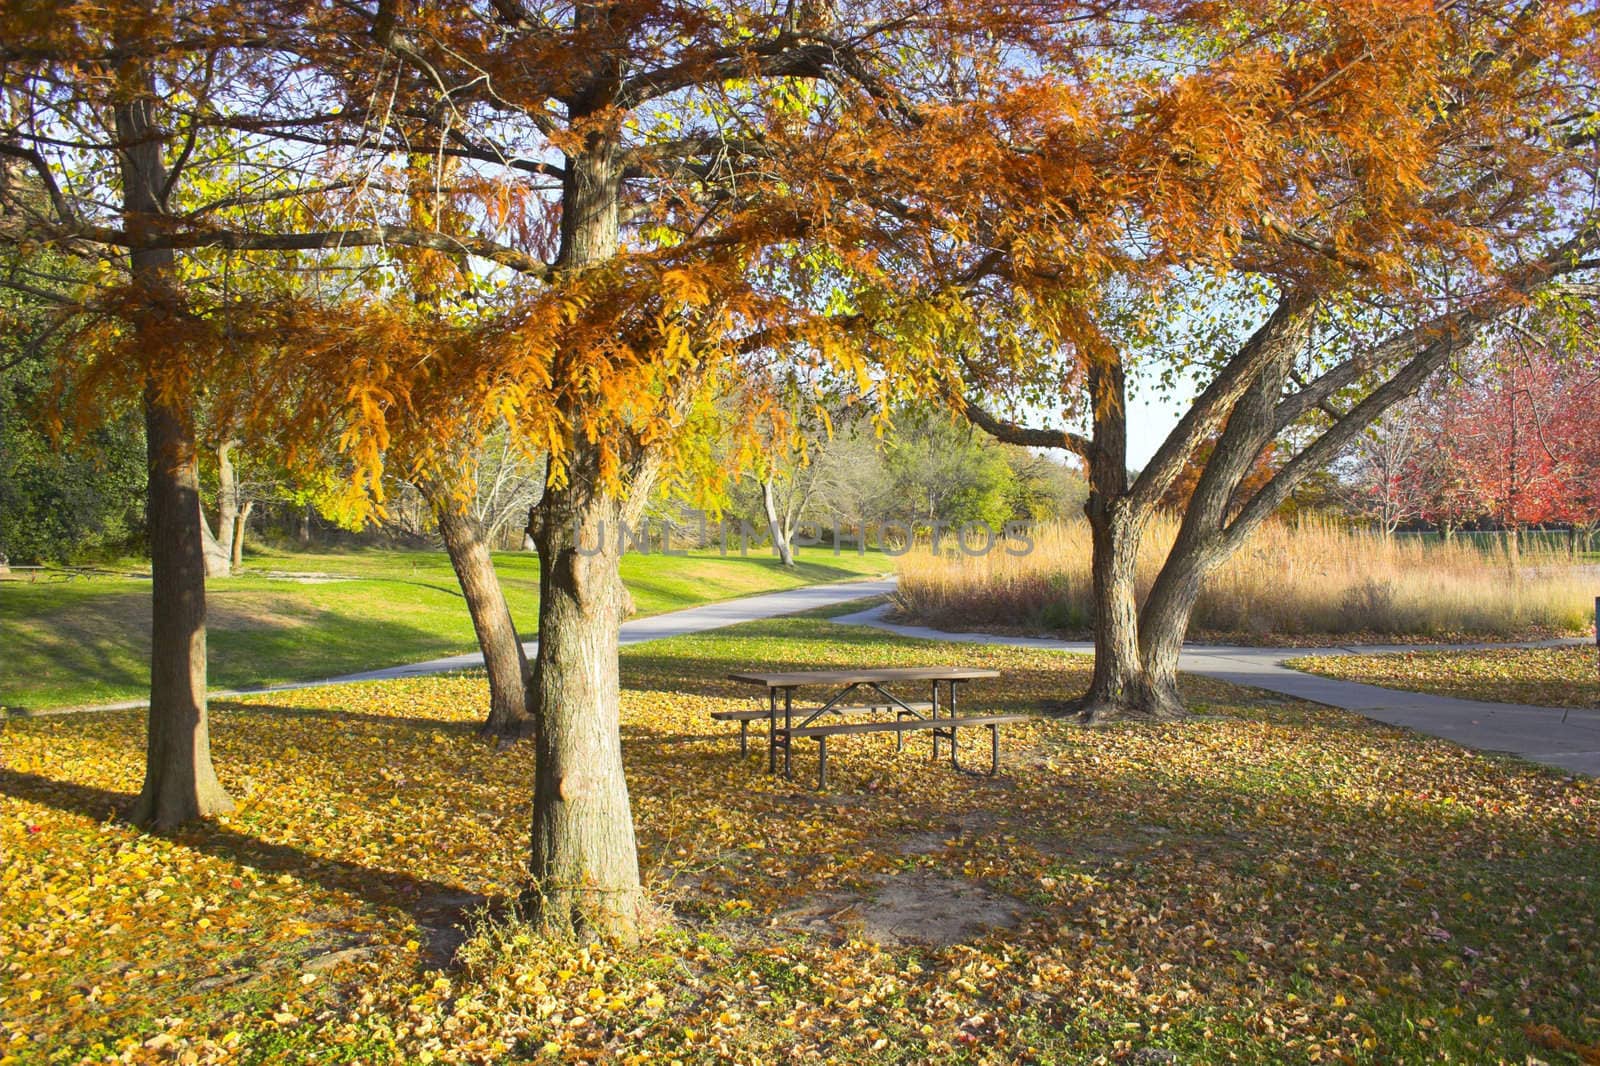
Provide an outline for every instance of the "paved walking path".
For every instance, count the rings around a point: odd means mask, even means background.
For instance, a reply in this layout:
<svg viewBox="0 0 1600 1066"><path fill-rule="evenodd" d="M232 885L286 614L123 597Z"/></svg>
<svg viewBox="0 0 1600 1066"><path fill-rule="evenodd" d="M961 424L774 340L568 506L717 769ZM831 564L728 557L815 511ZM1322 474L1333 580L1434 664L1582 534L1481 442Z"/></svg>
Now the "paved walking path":
<svg viewBox="0 0 1600 1066"><path fill-rule="evenodd" d="M802 587L723 601L625 621L618 640L624 645L709 631L746 622L755 621L888 594L895 589L894 578L851 581ZM472 653L320 679L244 689L209 690L210 699L277 692L349 683L393 680L482 668L482 653ZM142 708L148 701L136 700L94 706L32 712L30 716ZM537 641L523 645L530 658L537 652Z"/></svg>
<svg viewBox="0 0 1600 1066"><path fill-rule="evenodd" d="M1600 776L1600 712L1474 701L1400 691L1302 673L1281 665L1287 659L1309 655L1378 653L1421 649L1417 645L1320 648L1189 646L1179 662L1182 670L1356 712L1373 719L1437 736L1476 749L1511 753L1569 771ZM628 621L620 628L623 645L701 632L887 594L895 589L893 578L810 586L725 601ZM906 636L945 641L994 644L1091 654L1092 643L978 633L957 633L887 622L887 604L832 619L837 623L867 625ZM353 682L391 680L480 668L483 657L475 653L316 680L240 690L213 691L213 697L264 693ZM107 710L143 707L141 700L75 710ZM1550 641L1525 646L1545 646L1582 641ZM1450 645L1437 648L1468 648L1480 645ZM528 642L526 649L533 655L538 644Z"/></svg>
<svg viewBox="0 0 1600 1066"><path fill-rule="evenodd" d="M1487 751L1511 753L1564 770L1600 777L1600 711L1554 709L1535 706L1476 701L1395 690L1308 674L1281 665L1287 659L1313 655L1362 654L1422 650L1419 646L1357 646L1326 648L1282 648L1207 646L1186 646L1180 661L1181 670L1356 712L1372 719L1440 737L1464 746ZM887 622L888 604L860 612L833 618L836 623L866 625L905 636L947 641L982 643L1092 654L1092 643L977 633L953 633L924 627ZM1530 643L1530 647L1586 642L1574 640ZM1434 650L1469 648L1480 645L1439 645Z"/></svg>

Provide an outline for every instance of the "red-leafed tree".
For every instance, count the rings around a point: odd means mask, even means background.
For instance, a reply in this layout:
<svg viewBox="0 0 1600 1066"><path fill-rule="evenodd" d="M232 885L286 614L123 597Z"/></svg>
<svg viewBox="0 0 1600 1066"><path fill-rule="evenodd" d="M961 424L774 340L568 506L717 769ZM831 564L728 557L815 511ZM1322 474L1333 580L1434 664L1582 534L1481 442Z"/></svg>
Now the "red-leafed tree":
<svg viewBox="0 0 1600 1066"><path fill-rule="evenodd" d="M1467 396L1450 380L1438 382L1424 393L1419 406L1424 413L1420 427L1421 444L1412 453L1402 484L1411 505L1421 519L1434 525L1444 539L1450 540L1462 525L1482 515L1486 509L1483 497L1459 445L1469 433Z"/></svg>
<svg viewBox="0 0 1600 1066"><path fill-rule="evenodd" d="M1410 478L1425 517L1442 524L1477 514L1505 529L1513 563L1520 551L1521 530L1529 525L1562 524L1581 536L1600 519L1600 438L1593 413L1600 402L1600 363L1587 304L1581 302L1535 315L1518 315L1459 367L1458 375L1430 399L1428 447L1412 459Z"/></svg>

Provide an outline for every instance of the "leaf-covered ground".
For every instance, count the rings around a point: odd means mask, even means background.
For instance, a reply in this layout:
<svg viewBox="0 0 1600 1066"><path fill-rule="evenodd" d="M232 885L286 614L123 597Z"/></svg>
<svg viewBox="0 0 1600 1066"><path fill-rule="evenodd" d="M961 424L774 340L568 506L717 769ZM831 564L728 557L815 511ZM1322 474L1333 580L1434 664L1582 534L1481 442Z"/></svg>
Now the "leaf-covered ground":
<svg viewBox="0 0 1600 1066"><path fill-rule="evenodd" d="M1600 671L1592 645L1549 648L1504 648L1456 651L1422 651L1379 655L1311 656L1288 661L1286 665L1318 675L1405 690L1472 699L1553 707L1600 708Z"/></svg>
<svg viewBox="0 0 1600 1066"><path fill-rule="evenodd" d="M7 723L0 800L5 863L0 882L0 1058L7 1062L397 1061L1251 1063L1576 1062L1600 1042L1600 788L1515 761L1486 757L1339 713L1199 683L1189 693L1201 715L1176 725L1085 730L1053 721L1009 731L1002 778L974 781L928 763L925 737L898 754L882 735L840 742L828 792L813 791L809 751L791 782L768 777L706 713L752 699L720 677L735 665L964 662L1001 668L1003 679L972 686L970 706L1025 710L1070 695L1087 680L1085 660L1043 652L905 641L812 619L786 619L631 649L625 654L624 743L645 868L673 924L634 948L541 943L505 919L500 902L517 887L532 770L527 746L498 753L474 737L484 682L464 676L310 691L218 706L213 736L220 773L242 805L226 822L155 838L105 819L138 784L141 725L135 712Z"/></svg>

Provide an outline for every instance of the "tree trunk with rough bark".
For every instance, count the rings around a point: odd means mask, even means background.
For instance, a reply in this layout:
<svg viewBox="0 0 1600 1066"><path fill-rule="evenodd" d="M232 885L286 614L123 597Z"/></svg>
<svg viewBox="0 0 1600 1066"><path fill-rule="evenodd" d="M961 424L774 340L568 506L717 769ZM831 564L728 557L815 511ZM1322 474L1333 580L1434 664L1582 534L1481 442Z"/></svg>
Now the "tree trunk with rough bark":
<svg viewBox="0 0 1600 1066"><path fill-rule="evenodd" d="M152 572L151 680L144 783L128 815L133 822L164 828L232 811L234 804L217 779L210 756L207 699L205 564L193 411L185 401L176 402L153 381L146 385L143 399L148 451L148 524ZM167 185L161 140L154 119L155 101L148 76L139 75L140 96L115 108L115 124L122 144L121 161L125 212L130 230L150 232L161 208L159 191ZM174 256L170 249L146 244L131 252L131 274L153 302L170 293ZM155 310L134 328L150 330Z"/></svg>
<svg viewBox="0 0 1600 1066"><path fill-rule="evenodd" d="M538 715L531 882L523 899L548 929L630 936L636 932L647 905L639 879L635 839L621 753L619 723L618 632L626 606L619 572L618 523L623 514L616 498L567 487L547 491L535 536L541 557L540 639L534 674Z"/></svg>
<svg viewBox="0 0 1600 1066"><path fill-rule="evenodd" d="M421 486L421 492L433 509L442 538L466 602L484 660L490 688L490 711L479 732L512 741L532 733L534 723L527 710L527 659L478 523L460 508L448 490L432 484Z"/></svg>
<svg viewBox="0 0 1600 1066"><path fill-rule="evenodd" d="M781 565L787 568L795 568L795 563L791 541L791 532L781 518L777 509L774 491L770 479L761 479L762 503L770 534L780 558Z"/></svg>
<svg viewBox="0 0 1600 1066"><path fill-rule="evenodd" d="M1091 566L1095 655L1090 689L1075 705L1082 719L1095 723L1127 717L1144 717L1140 699L1143 689L1139 645L1136 569L1139 542L1147 516L1137 512L1130 501L1126 457L1125 373L1120 361L1091 367L1089 385L1094 402L1094 430L1087 462L1090 490L1084 509L1091 529L1092 551Z"/></svg>
<svg viewBox="0 0 1600 1066"><path fill-rule="evenodd" d="M1298 311L1282 319L1278 328L1257 333L1262 357L1255 375L1232 409L1188 501L1173 544L1147 596L1139 618L1140 656L1143 669L1142 709L1153 718L1173 718L1187 713L1178 687L1178 665L1189 624L1205 578L1238 547L1250 528L1232 520L1242 486L1277 432L1276 407L1310 327L1310 315Z"/></svg>
<svg viewBox="0 0 1600 1066"><path fill-rule="evenodd" d="M529 699L536 719L536 766L529 883L522 897L524 908L549 930L591 932L627 938L638 934L646 912L620 744L618 656L619 626L629 601L620 577L620 523L625 516L618 493L601 484L599 455L580 436L571 442L566 485L547 489L531 529L540 555L539 642ZM622 159L617 145L599 132L567 157L563 178L559 264L565 270L580 271L615 256L620 242ZM593 13L582 7L575 17L582 22ZM584 106L598 109L606 101L596 98Z"/></svg>

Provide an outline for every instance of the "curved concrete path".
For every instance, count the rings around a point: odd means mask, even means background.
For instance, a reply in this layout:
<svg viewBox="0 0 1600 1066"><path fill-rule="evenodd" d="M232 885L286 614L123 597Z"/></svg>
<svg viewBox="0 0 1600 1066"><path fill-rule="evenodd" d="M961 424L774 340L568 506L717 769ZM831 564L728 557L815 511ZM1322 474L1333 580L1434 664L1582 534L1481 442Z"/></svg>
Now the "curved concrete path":
<svg viewBox="0 0 1600 1066"><path fill-rule="evenodd" d="M1359 646L1328 648L1291 648L1187 646L1180 661L1181 670L1352 711L1385 723L1410 728L1480 750L1511 753L1568 771L1600 776L1600 712L1474 701L1394 690L1307 674L1281 665L1287 659L1309 655L1378 653L1413 650L1509 646L1503 645ZM726 601L628 621L621 628L620 642L625 645L700 632L893 593L894 578L809 586ZM943 641L994 644L1077 653L1093 653L1089 642L946 631L887 622L889 604L834 618L835 623L865 625L904 636ZM355 682L390 680L481 668L482 655L474 653L321 679L248 689L212 691L213 698L264 693ZM144 707L144 700L33 713L51 714ZM1521 646L1550 646L1583 641L1549 641ZM537 651L536 641L524 645L530 655Z"/></svg>
<svg viewBox="0 0 1600 1066"><path fill-rule="evenodd" d="M746 622L755 621L893 593L894 578L858 580L802 587L718 602L630 620L622 624L619 641L624 645L709 631ZM348 683L393 680L482 668L482 653L471 653L320 679L241 689L209 690L208 699L278 692ZM147 706L145 699L83 707L61 708L30 712L27 717L60 714L133 709ZM524 648L530 657L537 652L537 641L525 643Z"/></svg>
<svg viewBox="0 0 1600 1066"><path fill-rule="evenodd" d="M1281 648L1209 646L1186 646L1180 661L1180 670L1355 712L1378 721L1419 731L1479 750L1510 753L1566 771L1600 776L1600 711L1576 709L1570 711L1534 706L1469 700L1402 691L1317 676L1282 666L1284 660L1314 655L1355 654L1508 646L1503 645L1359 646L1328 648ZM836 623L866 625L904 636L946 641L991 644L1092 654L1092 643L977 633L957 633L887 622L888 604L833 619ZM1537 642L1520 646L1535 647L1586 643L1575 640Z"/></svg>
<svg viewBox="0 0 1600 1066"><path fill-rule="evenodd" d="M896 582L891 578L859 580L801 587L706 604L626 621L621 626L619 643L624 646L648 641L704 632L735 625L893 593ZM481 652L351 674L314 682L296 683L262 689L240 690L252 693L355 682L390 680L478 668L484 664ZM537 653L537 640L523 644L530 658Z"/></svg>

